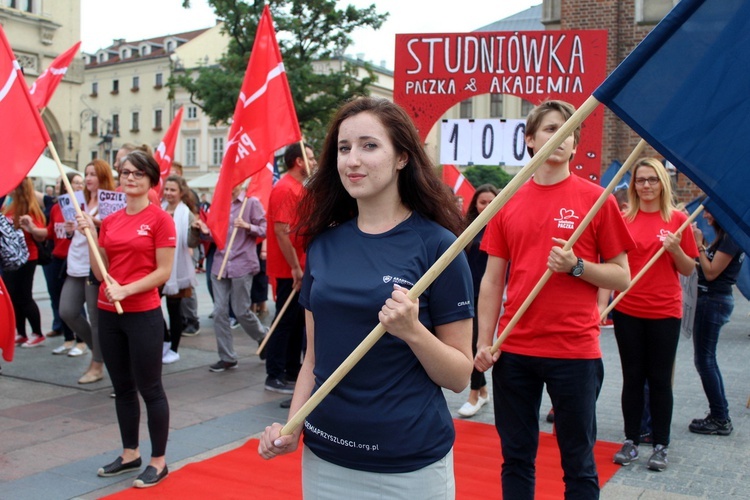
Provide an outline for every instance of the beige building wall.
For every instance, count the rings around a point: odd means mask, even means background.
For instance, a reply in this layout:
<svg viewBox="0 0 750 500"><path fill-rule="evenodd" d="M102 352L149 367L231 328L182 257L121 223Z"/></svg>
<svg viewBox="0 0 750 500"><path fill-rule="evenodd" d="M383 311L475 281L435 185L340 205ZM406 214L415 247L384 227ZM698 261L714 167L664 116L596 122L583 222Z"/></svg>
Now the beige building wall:
<svg viewBox="0 0 750 500"><path fill-rule="evenodd" d="M27 84L31 86L36 79L51 63L59 55L80 40L80 0L18 0L15 5L19 8L10 8L5 1L0 2L0 23L20 64L23 66ZM75 168L80 134L78 115L79 105L78 100L83 81L83 61L76 59L61 82L43 115L45 125L62 162Z"/></svg>

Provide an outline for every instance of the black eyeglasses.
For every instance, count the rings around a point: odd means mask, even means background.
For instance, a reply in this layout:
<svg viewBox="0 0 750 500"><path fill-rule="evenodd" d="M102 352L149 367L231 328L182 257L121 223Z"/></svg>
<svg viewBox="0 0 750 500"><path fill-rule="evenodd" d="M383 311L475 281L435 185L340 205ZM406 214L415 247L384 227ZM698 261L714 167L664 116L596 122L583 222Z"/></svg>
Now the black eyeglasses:
<svg viewBox="0 0 750 500"><path fill-rule="evenodd" d="M146 175L145 172L138 170L128 170L122 169L124 170L121 170L120 174L123 179L128 177L131 176L137 180L141 179Z"/></svg>
<svg viewBox="0 0 750 500"><path fill-rule="evenodd" d="M642 186L647 182L649 183L648 184L652 186L657 185L660 181L658 177L651 177L647 178L636 178L634 182L636 186Z"/></svg>

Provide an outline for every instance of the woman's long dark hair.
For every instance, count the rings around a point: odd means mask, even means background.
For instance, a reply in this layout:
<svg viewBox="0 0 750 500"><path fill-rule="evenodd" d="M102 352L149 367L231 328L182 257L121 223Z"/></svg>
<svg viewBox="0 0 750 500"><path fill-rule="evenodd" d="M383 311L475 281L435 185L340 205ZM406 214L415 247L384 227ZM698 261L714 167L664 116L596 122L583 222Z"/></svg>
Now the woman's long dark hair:
<svg viewBox="0 0 750 500"><path fill-rule="evenodd" d="M469 205L466 215L466 220L467 226L473 222L477 218L479 214L477 207L477 202L480 195L484 193L489 192L497 196L499 192L497 188L491 184L483 184L476 188Z"/></svg>
<svg viewBox="0 0 750 500"><path fill-rule="evenodd" d="M375 116L382 124L388 133L396 154L406 153L409 162L398 173L398 190L402 204L446 228L457 235L462 231L462 218L451 191L437 176L433 165L425 153L417 131L411 119L401 107L384 99L365 97L358 97L344 104L334 116L324 143L318 170L311 176L306 193L301 202L301 220L298 230L309 242L327 229L345 222L357 216L358 212L357 202L346 191L340 179L337 167L339 129L343 121L360 113L367 112Z"/></svg>

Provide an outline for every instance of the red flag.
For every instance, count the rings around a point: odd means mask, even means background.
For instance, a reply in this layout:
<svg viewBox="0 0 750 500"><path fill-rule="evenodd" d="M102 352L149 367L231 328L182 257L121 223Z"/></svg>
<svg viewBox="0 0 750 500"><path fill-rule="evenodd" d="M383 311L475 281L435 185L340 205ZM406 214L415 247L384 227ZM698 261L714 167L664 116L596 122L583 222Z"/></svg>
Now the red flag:
<svg viewBox="0 0 750 500"><path fill-rule="evenodd" d="M267 213L268 210L268 205L271 192L273 185L273 177L274 167L269 161L266 166L251 177L246 193L246 197L256 197L261 203Z"/></svg>
<svg viewBox="0 0 750 500"><path fill-rule="evenodd" d="M0 348L3 352L3 360L10 362L13 360L15 345L15 335L16 329L14 311L11 300L3 281L0 277Z"/></svg>
<svg viewBox="0 0 750 500"><path fill-rule="evenodd" d="M159 144L154 153L154 157L159 165L160 173L160 179L159 184L156 189L160 196L163 194L163 186L166 179L170 173L174 155L175 148L182 120L184 107L180 107L170 127L162 140Z"/></svg>
<svg viewBox="0 0 750 500"><path fill-rule="evenodd" d="M15 58L2 28L0 28L0 137L5 146L0 153L0 160L2 175L0 175L0 196L7 194L23 180L41 155L50 139L39 113L33 104L19 64Z"/></svg>
<svg viewBox="0 0 750 500"><path fill-rule="evenodd" d="M65 52L58 56L42 74L37 79L33 84L29 91L32 97L32 101L39 111L46 108L54 92L66 73L81 44L80 40Z"/></svg>
<svg viewBox="0 0 750 500"><path fill-rule="evenodd" d="M442 178L443 182L450 187L455 195L462 198L462 210L465 215L468 211L469 205L476 189L471 184L458 169L455 165L448 164L443 165Z"/></svg>
<svg viewBox="0 0 750 500"><path fill-rule="evenodd" d="M265 167L274 152L284 146L301 140L301 135L283 63L274 30L269 7L266 5L260 20L253 47L235 111L217 184L208 218L208 223L214 240L220 249L224 248L227 235L230 213L232 189L246 179Z"/></svg>

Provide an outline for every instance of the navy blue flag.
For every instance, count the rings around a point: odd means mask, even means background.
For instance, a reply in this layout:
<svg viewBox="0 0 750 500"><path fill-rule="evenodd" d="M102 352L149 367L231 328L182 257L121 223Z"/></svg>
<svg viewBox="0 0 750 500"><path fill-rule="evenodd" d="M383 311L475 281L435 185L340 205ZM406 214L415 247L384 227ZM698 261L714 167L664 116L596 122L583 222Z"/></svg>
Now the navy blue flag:
<svg viewBox="0 0 750 500"><path fill-rule="evenodd" d="M594 97L603 103L710 196L714 204L730 218L737 229L746 235L750 234L750 141L745 136L750 130L750 11L750 0L682 0L621 64L594 93ZM741 235L731 233L738 242ZM723 225L729 232L729 224Z"/></svg>

